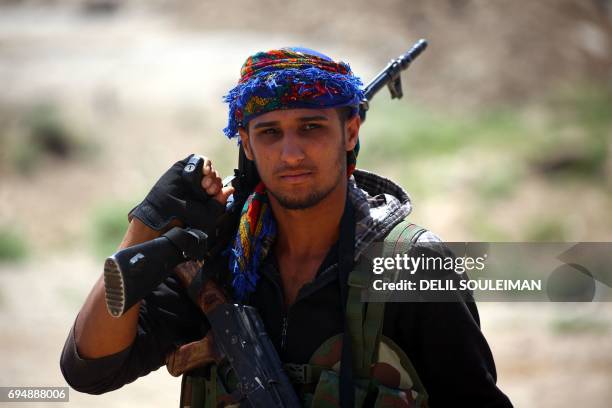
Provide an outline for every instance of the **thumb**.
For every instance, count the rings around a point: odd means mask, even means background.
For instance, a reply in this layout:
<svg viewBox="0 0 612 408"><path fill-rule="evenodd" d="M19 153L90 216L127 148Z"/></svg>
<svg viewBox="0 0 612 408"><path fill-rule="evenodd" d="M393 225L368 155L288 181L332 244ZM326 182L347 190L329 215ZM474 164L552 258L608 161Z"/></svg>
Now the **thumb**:
<svg viewBox="0 0 612 408"><path fill-rule="evenodd" d="M223 187L213 198L221 204L224 205L226 204L228 199L230 195L234 193L234 187L230 186L226 187Z"/></svg>

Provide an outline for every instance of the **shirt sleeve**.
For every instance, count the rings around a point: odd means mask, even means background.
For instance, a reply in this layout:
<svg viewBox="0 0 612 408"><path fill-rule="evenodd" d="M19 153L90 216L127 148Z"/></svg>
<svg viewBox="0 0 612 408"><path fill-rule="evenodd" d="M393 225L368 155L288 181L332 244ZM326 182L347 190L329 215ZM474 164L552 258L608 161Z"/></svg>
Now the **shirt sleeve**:
<svg viewBox="0 0 612 408"><path fill-rule="evenodd" d="M204 315L191 300L174 275L171 275L154 291L146 297L141 304L139 313L137 334L132 344L120 352L100 358L86 359L79 355L74 337L74 324L71 329L63 349L60 360L60 366L63 376L71 387L78 391L93 394L100 394L117 389L130 382L155 370L164 365L166 354L179 345L197 340L203 337L209 326Z"/></svg>
<svg viewBox="0 0 612 408"><path fill-rule="evenodd" d="M454 301L446 297L444 302L436 301L427 301L399 304L399 314L396 318L400 344L412 362L429 396L430 407L470 406L487 407L512 407L510 400L496 385L497 376L494 360L488 344L481 330L477 307L471 296L457 293ZM446 248L441 250L444 244L425 245L425 249L417 250L419 254L436 257L444 257L450 255Z"/></svg>

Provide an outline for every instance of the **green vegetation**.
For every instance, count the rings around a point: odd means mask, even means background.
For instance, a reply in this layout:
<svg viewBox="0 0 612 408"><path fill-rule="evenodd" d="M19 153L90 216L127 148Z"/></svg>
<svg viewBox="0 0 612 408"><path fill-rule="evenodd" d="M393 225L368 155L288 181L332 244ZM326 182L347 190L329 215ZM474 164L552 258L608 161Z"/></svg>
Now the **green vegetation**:
<svg viewBox="0 0 612 408"><path fill-rule="evenodd" d="M11 124L10 131L5 131L2 136L2 148L6 149L2 159L9 167L22 174L30 174L36 170L42 162L49 159L62 160L68 160L77 158L92 151L94 146L92 142L84 139L66 119L55 105L46 103L34 106L19 114L16 120Z"/></svg>
<svg viewBox="0 0 612 408"><path fill-rule="evenodd" d="M16 262L24 260L28 254L28 247L24 238L23 235L13 228L4 226L0 226L0 262Z"/></svg>
<svg viewBox="0 0 612 408"><path fill-rule="evenodd" d="M510 197L517 187L522 177L516 169L512 168L506 168L498 167L490 174L476 185L476 191L483 200L497 200Z"/></svg>
<svg viewBox="0 0 612 408"><path fill-rule="evenodd" d="M380 106L369 114L367 124L363 129L364 154L372 161L389 159L390 156L398 159L425 157L434 155L451 154L470 146L510 146L517 143L523 134L517 112L508 111L494 111L475 117L454 117L431 113L400 102L382 101Z"/></svg>
<svg viewBox="0 0 612 408"><path fill-rule="evenodd" d="M578 177L582 180L589 179L596 182L605 181L605 169L610 153L608 144L612 135L612 93L604 87L586 86L580 89L566 90L550 100L550 119L548 132L543 139L540 147L545 156L535 163L542 169L554 177Z"/></svg>
<svg viewBox="0 0 612 408"><path fill-rule="evenodd" d="M536 122L528 115L530 107L494 109L471 115L458 116L435 114L402 102L386 100L377 101L377 107L369 113L367 122L362 132L363 151L359 161L373 165L394 159L399 163L416 160L421 161L437 156L460 154L467 150L477 148L484 154L494 154L501 157L513 156L536 171L549 175L568 172L584 177L598 178L609 156L607 145L612 127L612 92L601 88L586 87L564 92L549 99L544 109L536 113Z"/></svg>
<svg viewBox="0 0 612 408"><path fill-rule="evenodd" d="M533 219L526 231L526 241L535 241L564 242L569 238L563 221L558 219L550 219L546 217L542 218Z"/></svg>
<svg viewBox="0 0 612 408"><path fill-rule="evenodd" d="M469 232L475 237L481 237L480 240L485 240L493 242L498 242L511 241L511 236L503 228L496 225L487 217L483 217L481 212L472 216L471 222L468 223L469 227Z"/></svg>
<svg viewBox="0 0 612 408"><path fill-rule="evenodd" d="M550 326L551 331L556 334L561 335L576 334L574 335L585 334L607 334L610 330L611 326L610 322L600 318L592 317L588 317L563 318L556 318L551 321Z"/></svg>
<svg viewBox="0 0 612 408"><path fill-rule="evenodd" d="M122 202L115 202L106 204L93 210L91 217L91 234L90 232L92 246L95 256L102 258L106 258L115 252L122 240L128 225L127 215L134 205Z"/></svg>
<svg viewBox="0 0 612 408"><path fill-rule="evenodd" d="M521 239L539 241L562 241L574 237L583 220L588 218L584 212L575 212L573 224L567 212L573 199L584 201L589 196L592 203L597 202L602 190L610 190L609 173L612 168L612 92L605 87L582 86L560 91L543 101L534 101L523 106L493 108L460 115L434 113L402 101L377 100L361 132L361 148L358 167L375 170L396 180L418 199L417 204L430 200L471 210L461 210L462 224L478 239L503 240ZM611 225L612 219L607 214L602 214L601 225ZM612 208L612 200L601 206ZM564 196L567 201L554 202L553 197L557 200Z"/></svg>

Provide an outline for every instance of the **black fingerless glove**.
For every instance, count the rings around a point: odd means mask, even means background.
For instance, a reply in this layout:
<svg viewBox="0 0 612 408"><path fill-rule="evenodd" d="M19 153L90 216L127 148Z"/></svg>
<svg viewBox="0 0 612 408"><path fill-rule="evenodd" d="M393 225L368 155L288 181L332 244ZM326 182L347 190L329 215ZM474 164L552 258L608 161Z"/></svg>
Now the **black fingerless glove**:
<svg viewBox="0 0 612 408"><path fill-rule="evenodd" d="M177 162L161 176L142 202L132 209L128 215L129 222L135 217L151 228L157 230L163 229L175 218L181 220L184 225L202 230L209 235L213 233L218 217L224 213L224 206L209 196L201 186L203 157L193 154Z"/></svg>

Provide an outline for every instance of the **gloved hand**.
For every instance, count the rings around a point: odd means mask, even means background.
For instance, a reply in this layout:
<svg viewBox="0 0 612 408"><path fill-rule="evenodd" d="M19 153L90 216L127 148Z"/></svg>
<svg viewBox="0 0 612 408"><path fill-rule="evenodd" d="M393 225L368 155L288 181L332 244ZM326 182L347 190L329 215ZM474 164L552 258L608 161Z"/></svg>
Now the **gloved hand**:
<svg viewBox="0 0 612 408"><path fill-rule="evenodd" d="M142 202L129 212L128 217L130 221L135 217L154 230L161 230L168 226L173 220L178 219L183 225L199 229L210 235L214 230L217 218L223 214L228 197L233 193L233 187L223 187L220 175L212 166L211 161L205 157L193 154L177 162L161 176Z"/></svg>

